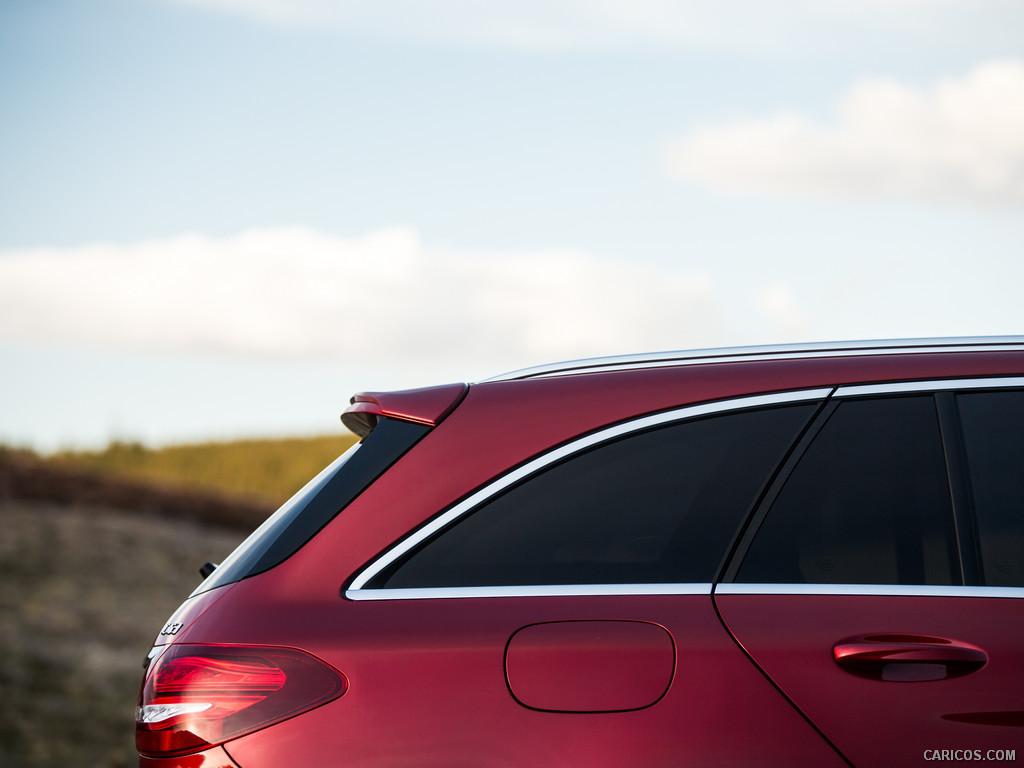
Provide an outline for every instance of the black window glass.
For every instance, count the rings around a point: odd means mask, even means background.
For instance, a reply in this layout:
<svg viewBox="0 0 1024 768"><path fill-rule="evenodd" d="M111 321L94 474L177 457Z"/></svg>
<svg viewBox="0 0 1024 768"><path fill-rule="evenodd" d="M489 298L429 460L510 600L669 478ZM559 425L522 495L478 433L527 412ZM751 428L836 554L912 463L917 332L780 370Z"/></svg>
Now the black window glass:
<svg viewBox="0 0 1024 768"><path fill-rule="evenodd" d="M994 586L1024 587L1024 391L963 394L958 398L977 524L984 584Z"/></svg>
<svg viewBox="0 0 1024 768"><path fill-rule="evenodd" d="M739 583L950 584L956 571L952 514L943 452L935 408L931 396L852 401L840 404L799 462L772 505L737 575Z"/></svg>
<svg viewBox="0 0 1024 768"><path fill-rule="evenodd" d="M427 432L429 428L423 425L390 419L382 419L371 432L296 494L254 531L192 594L197 594L270 569L291 556Z"/></svg>
<svg viewBox="0 0 1024 768"><path fill-rule="evenodd" d="M737 526L816 407L810 403L777 408L729 414L678 423L602 444L533 476L499 496L488 501L370 582L369 587L403 588L520 585L710 582Z"/></svg>

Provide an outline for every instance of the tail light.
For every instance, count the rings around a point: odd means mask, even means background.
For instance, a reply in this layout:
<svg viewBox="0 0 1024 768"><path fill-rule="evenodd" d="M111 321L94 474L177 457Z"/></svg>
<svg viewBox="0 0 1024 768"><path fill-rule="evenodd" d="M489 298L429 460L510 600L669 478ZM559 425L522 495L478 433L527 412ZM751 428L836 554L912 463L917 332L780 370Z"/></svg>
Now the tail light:
<svg viewBox="0 0 1024 768"><path fill-rule="evenodd" d="M136 715L136 744L141 753L152 755L182 754L216 745L302 713L341 696L347 688L347 682L342 674L321 660L295 649L252 646L179 644L171 646L151 664L144 682Z"/></svg>

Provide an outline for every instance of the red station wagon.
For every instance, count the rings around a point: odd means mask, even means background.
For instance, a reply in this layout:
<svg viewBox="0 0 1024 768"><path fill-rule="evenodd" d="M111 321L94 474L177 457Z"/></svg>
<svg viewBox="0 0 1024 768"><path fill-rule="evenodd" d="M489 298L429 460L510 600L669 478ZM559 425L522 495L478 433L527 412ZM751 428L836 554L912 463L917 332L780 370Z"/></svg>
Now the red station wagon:
<svg viewBox="0 0 1024 768"><path fill-rule="evenodd" d="M475 384L357 395L341 419L363 439L302 489L208 576L161 630L150 656L137 712L137 743L143 768L281 768L285 766L500 768L531 766L638 768L694 766L884 766L1024 760L1024 337L728 349L578 361L517 372Z"/></svg>

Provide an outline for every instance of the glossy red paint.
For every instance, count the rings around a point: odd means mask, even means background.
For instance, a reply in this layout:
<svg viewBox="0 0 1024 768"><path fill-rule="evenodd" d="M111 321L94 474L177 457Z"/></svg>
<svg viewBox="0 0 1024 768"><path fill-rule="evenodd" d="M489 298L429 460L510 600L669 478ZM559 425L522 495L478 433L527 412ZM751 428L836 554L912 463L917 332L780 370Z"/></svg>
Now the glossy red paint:
<svg viewBox="0 0 1024 768"><path fill-rule="evenodd" d="M210 590L191 597L185 601L171 616L161 629L154 640L154 653L157 646L163 646L173 642L182 640L187 634L187 630L199 617L213 606L219 598L227 593L223 590Z"/></svg>
<svg viewBox="0 0 1024 768"><path fill-rule="evenodd" d="M355 395L351 406L346 412L366 411L381 416L431 425L435 425L456 406L465 393L467 388L465 384L446 385L384 393L366 392Z"/></svg>
<svg viewBox="0 0 1024 768"><path fill-rule="evenodd" d="M386 417L433 427L456 406L467 390L465 383L386 393L359 393L352 398L352 403L341 415L342 422L353 432L362 437L368 435L377 424L378 419Z"/></svg>
<svg viewBox="0 0 1024 768"><path fill-rule="evenodd" d="M945 638L904 634L875 634L844 639L833 647L833 658L840 667L854 674L882 681L923 681L935 679L948 679L975 672L987 663L988 657L981 649L966 643Z"/></svg>
<svg viewBox="0 0 1024 768"><path fill-rule="evenodd" d="M314 574L345 571L349 576L400 537L489 480L534 455L602 425L689 404L774 391L827 387L846 381L860 383L879 381L894 374L894 361L884 357L867 357L700 365L678 368L604 373L517 382L499 382L473 385L457 408L381 478L360 495L335 521L318 535L318 546L305 548L292 557L301 559L280 578L315 579ZM1000 375L1024 369L1024 353L988 354L969 355L914 355L903 360L906 375L913 379L963 376L968 370L978 375Z"/></svg>
<svg viewBox="0 0 1024 768"><path fill-rule="evenodd" d="M140 756L139 768L239 768L238 764L234 762L221 746L204 751L182 756L161 758L144 756Z"/></svg>
<svg viewBox="0 0 1024 768"><path fill-rule="evenodd" d="M670 635L664 628L651 623L630 621L575 621L534 624L520 629L510 639L506 652L506 674L510 690L517 701L529 708L554 712L610 712L636 710L654 705L667 691L672 680L675 662L675 648Z"/></svg>
<svg viewBox="0 0 1024 768"><path fill-rule="evenodd" d="M833 750L753 667L722 628L708 595L668 596L415 600L396 603L325 601L289 615L276 629L256 616L247 604L252 594L265 593L258 576L239 584L239 595L225 599L209 632L262 636L287 634L298 644L316 643L321 656L346 674L351 687L344 697L319 709L229 743L230 752L244 768L323 762L323 756L342 755L355 766L450 766L585 765L597 768L686 765L845 766ZM596 620L655 622L688 644L678 658L674 684L656 705L638 711L605 713L552 713L528 709L515 700L506 683L504 659L509 640L523 627L548 622ZM267 610L274 615L282 605L273 596Z"/></svg>
<svg viewBox="0 0 1024 768"><path fill-rule="evenodd" d="M267 768L285 765L452 766L582 765L599 768L699 765L816 766L901 766L918 763L924 749L947 747L952 732L968 748L1021 747L1024 701L1012 681L1024 678L1024 618L1015 599L819 594L715 594L709 584L675 594L595 594L371 600L346 600L345 588L361 570L402 538L484 485L540 453L606 426L647 414L721 399L863 383L1022 375L1024 351L902 355L854 354L838 357L716 363L603 372L357 396L351 413L434 426L306 544L271 569L198 595L184 605L158 643L279 645L309 652L343 674L349 686L342 697L189 758L142 758L144 768L223 768Z"/></svg>
<svg viewBox="0 0 1024 768"><path fill-rule="evenodd" d="M1024 699L1018 686L1008 682L1024 679L1024 659L1019 640L1024 634L1024 613L1018 600L926 596L760 595L716 595L723 620L754 661L831 740L855 766L899 767L917 763L923 749L955 738L967 748L1024 748L1018 729L994 729L988 724L1001 716L1015 718L1024 710ZM835 647L852 643L863 651L865 637L883 638L869 642L881 649L912 645L921 656L918 663L901 663L911 669L887 675L867 676L853 673L835 658ZM950 656L980 660L979 653L988 658L984 665L952 675L932 676L932 668L945 666ZM923 674L915 676L913 667L923 668ZM956 731L949 730L951 721L958 724Z"/></svg>

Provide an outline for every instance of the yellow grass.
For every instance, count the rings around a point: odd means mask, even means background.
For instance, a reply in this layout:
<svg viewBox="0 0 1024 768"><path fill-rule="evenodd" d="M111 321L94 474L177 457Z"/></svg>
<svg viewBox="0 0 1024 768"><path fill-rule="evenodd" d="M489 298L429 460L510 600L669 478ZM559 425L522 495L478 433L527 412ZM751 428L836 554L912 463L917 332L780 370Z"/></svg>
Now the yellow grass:
<svg viewBox="0 0 1024 768"><path fill-rule="evenodd" d="M155 449L136 443L113 442L103 451L64 451L51 458L54 462L114 476L213 491L263 500L277 507L358 439L352 435L343 434L303 438L259 439L179 445Z"/></svg>

